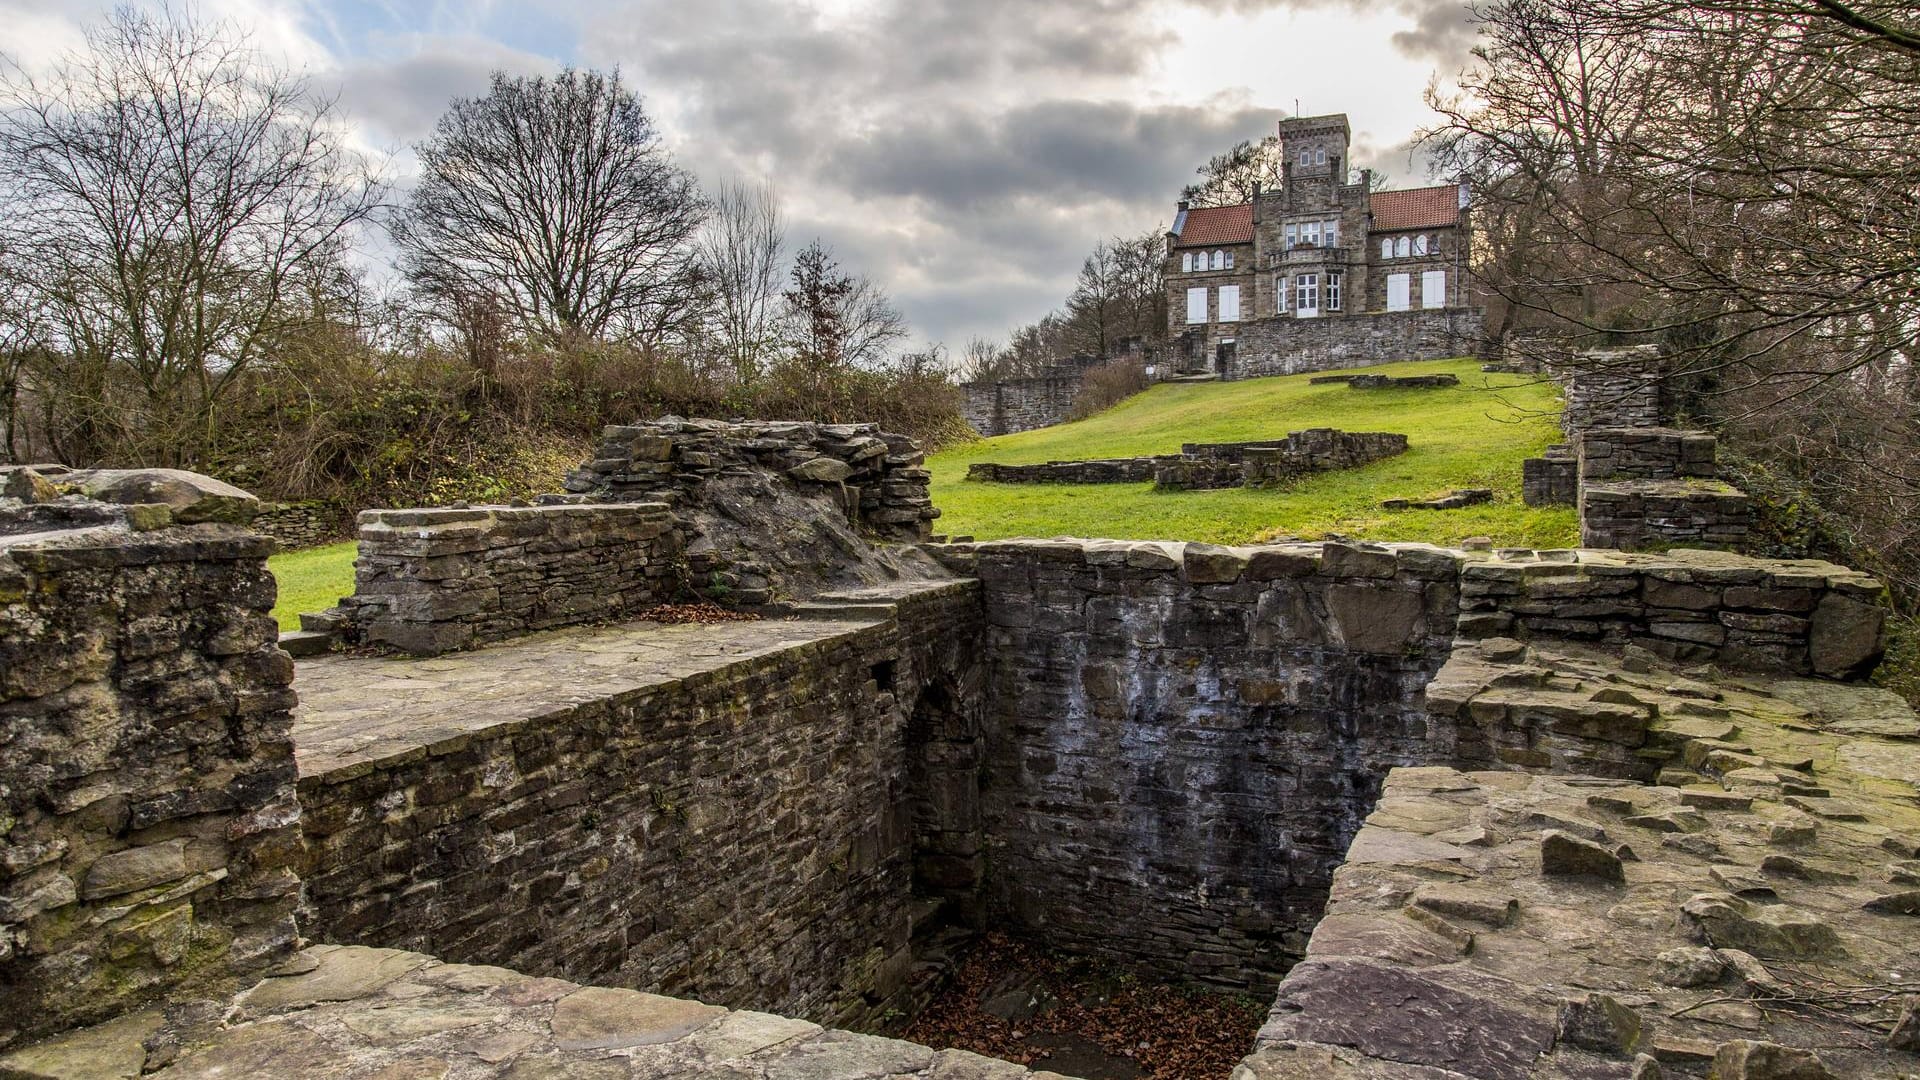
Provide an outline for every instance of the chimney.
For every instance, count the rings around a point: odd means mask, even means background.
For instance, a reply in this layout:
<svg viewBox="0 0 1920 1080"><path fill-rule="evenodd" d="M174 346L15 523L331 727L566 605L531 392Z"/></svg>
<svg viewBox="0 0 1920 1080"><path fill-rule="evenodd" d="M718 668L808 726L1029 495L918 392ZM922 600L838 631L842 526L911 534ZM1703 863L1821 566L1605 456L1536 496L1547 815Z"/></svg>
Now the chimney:
<svg viewBox="0 0 1920 1080"><path fill-rule="evenodd" d="M1190 200L1182 199L1177 204L1178 211L1185 212L1190 209Z"/></svg>
<svg viewBox="0 0 1920 1080"><path fill-rule="evenodd" d="M1262 186L1259 180L1254 180L1251 201L1251 214L1252 222L1256 225L1261 221L1261 211L1260 202L1262 194Z"/></svg>

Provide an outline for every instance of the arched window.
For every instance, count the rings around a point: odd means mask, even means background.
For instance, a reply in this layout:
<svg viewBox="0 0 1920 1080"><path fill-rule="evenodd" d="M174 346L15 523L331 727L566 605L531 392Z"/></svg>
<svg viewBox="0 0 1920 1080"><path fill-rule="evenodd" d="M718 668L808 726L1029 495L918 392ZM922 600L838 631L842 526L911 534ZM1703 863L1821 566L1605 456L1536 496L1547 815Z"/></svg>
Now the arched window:
<svg viewBox="0 0 1920 1080"><path fill-rule="evenodd" d="M1393 254L1393 242L1391 238L1382 238L1380 245L1380 257L1383 259L1391 258Z"/></svg>
<svg viewBox="0 0 1920 1080"><path fill-rule="evenodd" d="M1234 266L1234 252L1229 250L1225 252L1225 267L1231 270Z"/></svg>
<svg viewBox="0 0 1920 1080"><path fill-rule="evenodd" d="M1193 270L1193 255L1190 251L1182 254L1182 272L1190 272Z"/></svg>
<svg viewBox="0 0 1920 1080"><path fill-rule="evenodd" d="M1323 149L1317 149L1315 152L1315 164L1326 164L1326 151Z"/></svg>
<svg viewBox="0 0 1920 1080"><path fill-rule="evenodd" d="M1409 237L1405 236L1401 236L1395 239L1395 255L1398 257L1408 257L1411 252L1411 241Z"/></svg>
<svg viewBox="0 0 1920 1080"><path fill-rule="evenodd" d="M1224 265L1224 257L1223 252L1219 250L1214 250L1211 256L1211 268L1215 270L1223 269Z"/></svg>
<svg viewBox="0 0 1920 1080"><path fill-rule="evenodd" d="M1413 238L1413 254L1418 255L1426 255L1429 251L1429 239L1427 235L1421 234Z"/></svg>

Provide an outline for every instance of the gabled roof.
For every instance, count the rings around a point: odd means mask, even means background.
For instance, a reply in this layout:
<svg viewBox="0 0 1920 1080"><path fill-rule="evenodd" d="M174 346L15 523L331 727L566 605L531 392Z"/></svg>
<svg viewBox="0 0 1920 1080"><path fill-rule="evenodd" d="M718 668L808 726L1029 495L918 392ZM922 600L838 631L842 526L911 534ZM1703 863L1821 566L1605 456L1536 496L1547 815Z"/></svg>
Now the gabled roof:
<svg viewBox="0 0 1920 1080"><path fill-rule="evenodd" d="M1374 192L1370 197L1374 231L1382 231L1457 225L1460 213L1460 189L1457 184L1434 187Z"/></svg>
<svg viewBox="0 0 1920 1080"><path fill-rule="evenodd" d="M1175 248L1231 244L1253 243L1253 208L1251 203L1231 206L1197 208L1183 211L1175 226L1176 237L1171 245Z"/></svg>

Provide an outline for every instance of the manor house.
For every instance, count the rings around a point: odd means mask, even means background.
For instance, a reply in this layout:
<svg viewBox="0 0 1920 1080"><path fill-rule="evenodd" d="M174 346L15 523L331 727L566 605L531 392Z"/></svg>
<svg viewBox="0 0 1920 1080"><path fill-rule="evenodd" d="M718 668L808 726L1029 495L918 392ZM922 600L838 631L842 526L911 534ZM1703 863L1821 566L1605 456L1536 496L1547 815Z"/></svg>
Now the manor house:
<svg viewBox="0 0 1920 1080"><path fill-rule="evenodd" d="M1473 354L1481 336L1481 312L1471 306L1467 267L1470 248L1469 191L1466 184L1371 192L1371 170L1359 170L1357 182L1348 182L1350 128L1345 114L1284 119L1277 124L1283 157L1283 180L1278 190L1256 191L1250 203L1194 209L1182 201L1169 236L1166 273L1173 364L1187 372L1213 371L1224 378L1282 374L1372 363L1440 358Z"/></svg>

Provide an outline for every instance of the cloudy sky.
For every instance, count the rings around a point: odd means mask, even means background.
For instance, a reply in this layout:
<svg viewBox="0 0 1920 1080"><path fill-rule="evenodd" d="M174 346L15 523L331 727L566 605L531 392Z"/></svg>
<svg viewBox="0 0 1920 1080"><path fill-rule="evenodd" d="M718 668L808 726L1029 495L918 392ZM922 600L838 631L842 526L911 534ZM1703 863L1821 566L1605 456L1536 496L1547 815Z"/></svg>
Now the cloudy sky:
<svg viewBox="0 0 1920 1080"><path fill-rule="evenodd" d="M545 73L564 65L620 68L646 99L678 159L706 183L728 176L775 181L796 243L820 235L850 268L870 274L895 296L921 338L959 347L971 335L997 337L1060 304L1086 251L1099 239L1167 225L1178 190L1201 161L1239 139L1265 135L1283 113L1348 112L1355 132L1355 165L1385 170L1397 187L1428 182L1422 163L1408 159L1408 137L1431 118L1420 98L1429 81L1458 71L1471 40L1459 0L448 0L200 0L193 10L247 27L256 43L337 90L359 140L391 157L391 174L403 190L412 164L407 147L426 135L450 98L483 91L490 70ZM79 24L105 10L111 0L0 0L1 50L32 68L77 45Z"/></svg>

